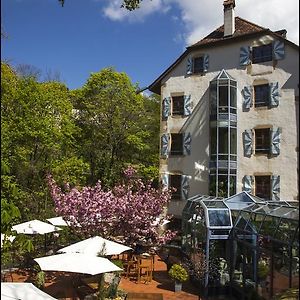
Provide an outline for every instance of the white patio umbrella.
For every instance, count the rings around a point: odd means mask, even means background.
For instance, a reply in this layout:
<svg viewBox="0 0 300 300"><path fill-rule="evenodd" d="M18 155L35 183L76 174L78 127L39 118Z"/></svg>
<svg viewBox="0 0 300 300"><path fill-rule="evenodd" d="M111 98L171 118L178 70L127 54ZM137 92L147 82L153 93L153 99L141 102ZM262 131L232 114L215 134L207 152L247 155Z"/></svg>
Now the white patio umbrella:
<svg viewBox="0 0 300 300"><path fill-rule="evenodd" d="M46 220L49 221L52 225L57 226L69 226L70 222L64 220L63 217L52 217L54 218L50 218Z"/></svg>
<svg viewBox="0 0 300 300"><path fill-rule="evenodd" d="M96 256L100 253L101 256L113 255L117 255L129 250L133 249L129 247L106 239L99 236L95 236L63 248L58 250L59 253L78 253Z"/></svg>
<svg viewBox="0 0 300 300"><path fill-rule="evenodd" d="M1 282L1 300L14 300L12 299L21 300L56 300L58 299L54 298L36 287L31 283L17 282L18 283L5 282Z"/></svg>
<svg viewBox="0 0 300 300"><path fill-rule="evenodd" d="M1 233L1 248L2 248L4 240L7 240L12 243L14 241L15 237L16 236L8 235L8 236L4 234Z"/></svg>
<svg viewBox="0 0 300 300"><path fill-rule="evenodd" d="M61 230L63 229L54 226L50 224L43 222L39 220L33 220L31 221L26 222L16 225L15 224L12 228L12 230L14 230L18 233L28 234L32 235L39 234L44 234Z"/></svg>
<svg viewBox="0 0 300 300"><path fill-rule="evenodd" d="M102 257L92 256L83 254L73 253L64 253L34 259L39 265L42 270L47 271L55 271L68 272L88 274L93 275L110 272L118 271L122 271L122 269L118 267L107 259Z"/></svg>

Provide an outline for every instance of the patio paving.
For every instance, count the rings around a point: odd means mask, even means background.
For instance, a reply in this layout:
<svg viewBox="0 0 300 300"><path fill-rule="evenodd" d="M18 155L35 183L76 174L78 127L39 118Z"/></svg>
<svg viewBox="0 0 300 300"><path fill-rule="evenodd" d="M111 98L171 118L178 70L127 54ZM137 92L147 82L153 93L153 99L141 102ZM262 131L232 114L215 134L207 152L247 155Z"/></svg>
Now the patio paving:
<svg viewBox="0 0 300 300"><path fill-rule="evenodd" d="M189 282L183 283L182 291L174 293L174 283L167 274L167 268L165 263L157 256L155 256L153 279L150 283L136 282L126 278L123 275L120 283L119 288L129 293L159 293L163 294L163 300L202 300L198 295L198 290ZM80 300L79 296L72 284L72 275L61 272L46 272L46 283L43 291L54 297L61 300ZM18 269L12 273L12 278L13 282L35 282L32 273L27 270ZM11 281L11 276L7 277L7 281Z"/></svg>
<svg viewBox="0 0 300 300"><path fill-rule="evenodd" d="M183 283L182 291L174 293L174 283L167 273L167 267L165 263L157 256L155 256L154 270L153 275L153 280L149 283L136 283L136 282L123 277L122 278L119 287L127 292L138 293L162 293L164 300L198 300L202 299L198 296L199 291L189 282Z"/></svg>

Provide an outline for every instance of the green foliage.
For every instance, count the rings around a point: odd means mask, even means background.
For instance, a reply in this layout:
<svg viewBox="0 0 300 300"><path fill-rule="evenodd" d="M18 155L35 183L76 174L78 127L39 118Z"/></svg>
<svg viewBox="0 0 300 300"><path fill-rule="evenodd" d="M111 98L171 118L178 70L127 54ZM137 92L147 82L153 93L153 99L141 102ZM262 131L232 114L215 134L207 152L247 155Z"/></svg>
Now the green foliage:
<svg viewBox="0 0 300 300"><path fill-rule="evenodd" d="M299 288L289 288L291 289L287 289L287 290L277 294L274 296L274 300L298 300L299 298Z"/></svg>
<svg viewBox="0 0 300 300"><path fill-rule="evenodd" d="M103 185L107 187L113 186L121 177L121 172L127 164L135 165L139 164L146 168L154 165L158 166L159 132L159 102L136 93L137 87L132 84L128 76L124 73L119 73L111 68L107 68L97 73L92 73L83 88L72 92L72 100L77 111L76 118L77 125L81 130L77 137L77 143L81 145L80 155L90 166L89 184L93 184L100 179Z"/></svg>
<svg viewBox="0 0 300 300"><path fill-rule="evenodd" d="M123 0L123 2L121 6L122 7L126 8L127 10L132 11L140 7L140 2L141 4L142 0Z"/></svg>
<svg viewBox="0 0 300 300"><path fill-rule="evenodd" d="M8 65L1 62L1 129L2 133L1 144L1 167L2 193L1 198L19 208L22 220L26 220L40 216L52 215L53 205L46 205L47 191L45 180L45 175L53 169L57 179L62 181L66 178L75 183L84 181L85 165L76 155L77 146L73 137L77 129L74 123L72 112L73 107L66 86L58 82L50 82L40 83L32 76L18 77L15 71ZM8 221L7 217L4 212L4 220ZM9 225L13 225L12 220Z"/></svg>
<svg viewBox="0 0 300 300"><path fill-rule="evenodd" d="M267 279L266 278L269 273L269 267L266 261L262 260L260 262L259 260L258 267L258 278L261 280Z"/></svg>
<svg viewBox="0 0 300 300"><path fill-rule="evenodd" d="M183 267L179 264L173 264L168 273L171 278L176 281L183 282L187 281L189 277L188 273L184 267Z"/></svg>
<svg viewBox="0 0 300 300"><path fill-rule="evenodd" d="M141 4L142 0L123 0L122 5L121 3L121 7L122 7L130 11L132 11L139 8L140 6L140 2ZM65 0L58 0L63 8L65 1Z"/></svg>
<svg viewBox="0 0 300 300"><path fill-rule="evenodd" d="M122 268L123 268L123 262L120 260L112 260L112 264L113 262L117 267Z"/></svg>
<svg viewBox="0 0 300 300"><path fill-rule="evenodd" d="M35 284L38 288L42 289L44 287L45 283L45 272L43 271L39 271L36 276Z"/></svg>
<svg viewBox="0 0 300 300"><path fill-rule="evenodd" d="M21 76L10 66L2 61L1 69L1 232L9 234L11 226L31 219L53 217L55 208L49 197L49 192L45 180L46 174L51 173L60 185L66 182L78 187L101 180L104 187L111 187L122 178L122 172L128 164L137 166L138 176L147 179L157 180L159 159L159 129L160 101L158 97L153 95L149 97L137 93L138 87L132 83L126 74L117 72L110 67L97 73L93 73L82 88L74 91L69 91L65 85L59 82L37 82L37 76ZM18 252L32 251L31 239L15 242L23 248ZM34 67L29 70L26 66L26 72L35 72Z"/></svg>

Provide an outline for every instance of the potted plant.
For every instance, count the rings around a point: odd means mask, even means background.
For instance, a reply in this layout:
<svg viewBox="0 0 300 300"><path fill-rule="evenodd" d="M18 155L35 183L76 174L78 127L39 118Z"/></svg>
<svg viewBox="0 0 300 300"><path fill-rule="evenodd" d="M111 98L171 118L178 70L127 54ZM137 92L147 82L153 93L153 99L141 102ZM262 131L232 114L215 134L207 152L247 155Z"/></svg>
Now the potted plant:
<svg viewBox="0 0 300 300"><path fill-rule="evenodd" d="M182 287L182 283L188 280L189 276L187 271L182 265L178 264L173 264L168 273L171 278L175 281L175 292L177 292L181 291Z"/></svg>

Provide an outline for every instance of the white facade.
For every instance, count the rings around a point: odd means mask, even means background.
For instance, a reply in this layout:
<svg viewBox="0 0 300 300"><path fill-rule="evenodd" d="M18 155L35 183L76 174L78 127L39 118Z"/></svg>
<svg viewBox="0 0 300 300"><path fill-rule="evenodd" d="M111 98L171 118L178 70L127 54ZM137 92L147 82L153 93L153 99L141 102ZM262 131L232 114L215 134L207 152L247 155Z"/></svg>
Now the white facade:
<svg viewBox="0 0 300 300"><path fill-rule="evenodd" d="M211 100L210 83L223 69L237 82L237 126L237 156L236 179L236 193L240 192L245 189L243 179L245 175L253 177L263 175L271 176L275 175L280 177L278 196L281 200L291 200L298 199L298 146L299 72L299 52L298 47L274 34L268 32L248 39L235 39L216 45L214 43L186 51L177 62L162 75L153 85L160 85L160 91L162 102L162 115L164 99L171 99L175 96L189 95L191 103L191 114L187 116L172 115L172 100L170 104L170 114L165 120L161 119L161 135L176 133L191 133L190 155L171 155L161 156L160 163L160 174L181 174L189 176L188 185L188 198L197 194L209 195L210 165L211 156L210 113L210 104ZM280 128L280 155L272 156L252 153L250 157L244 156L243 131L263 127ZM252 90L251 100L253 103L253 86L271 83L278 83L279 103L277 107L256 107L252 106L246 111L243 106L244 102L243 89L250 86ZM240 64L241 47L252 47L272 43L281 39L281 45L284 45L284 55L281 59L258 63ZM198 57L206 54L209 58L208 69L198 74L187 74L187 68L188 60L192 57ZM187 199L178 199L169 204L169 213L179 217ZM255 183L251 189L255 195Z"/></svg>

